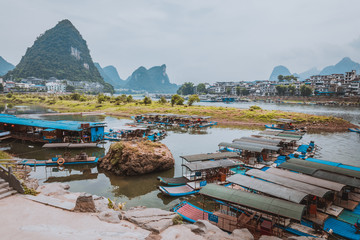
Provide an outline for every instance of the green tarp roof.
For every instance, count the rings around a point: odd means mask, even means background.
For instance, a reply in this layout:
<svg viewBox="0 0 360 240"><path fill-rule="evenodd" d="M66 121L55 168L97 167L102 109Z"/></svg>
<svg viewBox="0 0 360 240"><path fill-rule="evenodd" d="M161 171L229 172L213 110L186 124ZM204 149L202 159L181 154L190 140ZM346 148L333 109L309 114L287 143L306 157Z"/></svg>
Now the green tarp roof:
<svg viewBox="0 0 360 240"><path fill-rule="evenodd" d="M360 179L355 178L335 173L325 171L299 165L291 163L285 162L278 166L282 168L310 175L319 178L339 183L349 186L358 188L360 185Z"/></svg>
<svg viewBox="0 0 360 240"><path fill-rule="evenodd" d="M199 193L205 196L219 200L238 205L260 211L300 221L302 217L305 207L304 205L299 204L271 197L256 194L233 189L226 187L214 184L208 184L201 189Z"/></svg>
<svg viewBox="0 0 360 240"><path fill-rule="evenodd" d="M353 170L347 169L329 165L319 163L315 162L298 159L293 158L293 159L288 160L287 162L296 164L317 169L335 173L345 175L351 177L359 178L360 180L360 172Z"/></svg>
<svg viewBox="0 0 360 240"><path fill-rule="evenodd" d="M231 152L215 152L217 153L199 154L192 155L180 156L180 157L189 162L200 161L215 159L214 160L229 158L237 158L239 157L239 153Z"/></svg>
<svg viewBox="0 0 360 240"><path fill-rule="evenodd" d="M257 146L251 145L253 146L246 144L242 144L230 143L222 142L217 145L220 147L227 147L237 149L245 150L253 152L261 152L265 149L264 148Z"/></svg>
<svg viewBox="0 0 360 240"><path fill-rule="evenodd" d="M226 168L239 166L239 165L244 163L240 162L239 162L228 159L222 159L224 160L211 161L213 160L205 161L200 161L182 164L191 171L199 171L211 169L222 168Z"/></svg>
<svg viewBox="0 0 360 240"><path fill-rule="evenodd" d="M267 194L276 197L293 202L298 203L300 203L308 194L303 192L273 183L254 178L245 175L239 174L235 174L227 178L228 181L237 185Z"/></svg>

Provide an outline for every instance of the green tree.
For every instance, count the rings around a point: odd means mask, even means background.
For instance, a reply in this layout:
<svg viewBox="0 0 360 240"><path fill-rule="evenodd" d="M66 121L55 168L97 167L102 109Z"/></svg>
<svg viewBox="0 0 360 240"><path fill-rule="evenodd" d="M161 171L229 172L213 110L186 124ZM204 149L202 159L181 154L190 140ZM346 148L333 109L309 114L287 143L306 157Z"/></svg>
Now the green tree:
<svg viewBox="0 0 360 240"><path fill-rule="evenodd" d="M184 100L185 99L180 96L181 95L176 94L172 96L171 100L171 104L172 106L177 105L183 105Z"/></svg>
<svg viewBox="0 0 360 240"><path fill-rule="evenodd" d="M287 89L288 92L290 96L294 96L296 92L296 87L293 85L289 85Z"/></svg>
<svg viewBox="0 0 360 240"><path fill-rule="evenodd" d="M151 98L147 96L145 96L143 100L143 103L146 105L150 105L152 102Z"/></svg>
<svg viewBox="0 0 360 240"><path fill-rule="evenodd" d="M71 100L75 100L76 101L80 100L81 95L78 93L74 93L70 95Z"/></svg>
<svg viewBox="0 0 360 240"><path fill-rule="evenodd" d="M167 102L166 98L163 96L161 96L158 102L161 104L166 104Z"/></svg>
<svg viewBox="0 0 360 240"><path fill-rule="evenodd" d="M200 94L206 94L207 92L206 87L204 83L201 83L197 85L196 90L197 88L197 93Z"/></svg>
<svg viewBox="0 0 360 240"><path fill-rule="evenodd" d="M106 97L102 94L99 94L97 98L97 102L100 104L105 101L106 101Z"/></svg>
<svg viewBox="0 0 360 240"><path fill-rule="evenodd" d="M191 95L188 99L188 105L191 106L192 106L194 102L199 102L200 100L198 95L194 94L195 95Z"/></svg>
<svg viewBox="0 0 360 240"><path fill-rule="evenodd" d="M278 79L281 83L284 79L284 76L282 75L278 75Z"/></svg>
<svg viewBox="0 0 360 240"><path fill-rule="evenodd" d="M237 86L236 89L236 95L239 96L240 96L241 92L241 90L240 86Z"/></svg>
<svg viewBox="0 0 360 240"><path fill-rule="evenodd" d="M250 94L249 90L245 88L241 88L240 93L242 94L240 95L246 96Z"/></svg>
<svg viewBox="0 0 360 240"><path fill-rule="evenodd" d="M66 88L66 92L74 92L75 90L75 88L73 86L69 85L67 85Z"/></svg>
<svg viewBox="0 0 360 240"><path fill-rule="evenodd" d="M4 90L3 84L0 84L0 92L2 93Z"/></svg>
<svg viewBox="0 0 360 240"><path fill-rule="evenodd" d="M194 94L194 84L190 82L187 82L185 83L178 89L177 94L184 95L189 95Z"/></svg>
<svg viewBox="0 0 360 240"><path fill-rule="evenodd" d="M227 87L226 90L226 94L229 95L231 94L231 87Z"/></svg>
<svg viewBox="0 0 360 240"><path fill-rule="evenodd" d="M300 88L301 97L302 96L311 96L313 92L312 88L308 86L304 85L303 84Z"/></svg>
<svg viewBox="0 0 360 240"><path fill-rule="evenodd" d="M287 87L283 85L278 85L275 87L277 92L279 96L284 96L287 90Z"/></svg>
<svg viewBox="0 0 360 240"><path fill-rule="evenodd" d="M128 95L126 99L126 102L130 103L133 102L133 98L132 95Z"/></svg>

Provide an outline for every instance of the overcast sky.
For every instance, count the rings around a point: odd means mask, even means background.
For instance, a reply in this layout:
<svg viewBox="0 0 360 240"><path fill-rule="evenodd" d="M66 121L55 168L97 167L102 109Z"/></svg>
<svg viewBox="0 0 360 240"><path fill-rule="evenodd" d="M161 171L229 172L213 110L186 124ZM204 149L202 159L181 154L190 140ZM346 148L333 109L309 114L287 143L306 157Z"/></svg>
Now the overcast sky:
<svg viewBox="0 0 360 240"><path fill-rule="evenodd" d="M63 0L59 1L49 0L0 0L1 11L0 18L1 29L0 46L0 56L14 65L18 64L21 58L39 35L53 27L62 19L69 19L80 32L87 43L94 62L99 62L102 67L112 65L116 67L121 78L126 78L141 65L147 68L166 63L170 81L179 84L187 81L198 82L257 80L268 79L274 66L285 65L292 72L300 73L313 67L322 68L336 63L346 56L360 63L360 0L264 0L260 1L238 0L109 0Z"/></svg>

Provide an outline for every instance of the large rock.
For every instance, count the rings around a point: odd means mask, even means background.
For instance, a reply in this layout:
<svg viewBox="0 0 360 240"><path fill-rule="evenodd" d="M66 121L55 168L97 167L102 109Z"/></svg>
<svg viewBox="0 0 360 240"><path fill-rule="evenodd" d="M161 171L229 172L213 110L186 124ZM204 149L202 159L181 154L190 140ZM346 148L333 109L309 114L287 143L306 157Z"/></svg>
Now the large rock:
<svg viewBox="0 0 360 240"><path fill-rule="evenodd" d="M46 196L52 196L68 194L69 193L68 189L71 187L69 185L61 183L51 183L49 184L45 184L39 187L38 187L37 191Z"/></svg>
<svg viewBox="0 0 360 240"><path fill-rule="evenodd" d="M160 143L155 143L150 141L134 142L129 142L123 141L116 143L112 144L109 151L106 156L98 161L100 162L99 167L100 167L113 172L118 175L125 175L127 176L144 174L156 171L161 171L171 169L174 165L174 159L169 149L164 144Z"/></svg>
<svg viewBox="0 0 360 240"><path fill-rule="evenodd" d="M126 211L123 215L123 219L127 220L145 229L158 233L164 230L173 224L172 220L177 214L173 212L163 210L155 208L136 207L138 208L133 208Z"/></svg>
<svg viewBox="0 0 360 240"><path fill-rule="evenodd" d="M85 212L96 212L95 204L93 198L91 194L85 193L83 193L77 198L76 203L74 210L74 211Z"/></svg>
<svg viewBox="0 0 360 240"><path fill-rule="evenodd" d="M236 229L232 232L231 236L235 238L235 239L242 240L254 240L254 237L253 236L248 229L244 228L242 229Z"/></svg>
<svg viewBox="0 0 360 240"><path fill-rule="evenodd" d="M261 240L281 240L283 239L273 236L263 235L258 239Z"/></svg>
<svg viewBox="0 0 360 240"><path fill-rule="evenodd" d="M184 239L193 240L202 240L206 239L202 236L195 233L191 230L191 228L186 225L174 225L176 226L172 226L163 231L160 235L161 238L159 239L168 240L178 239L180 240Z"/></svg>
<svg viewBox="0 0 360 240"><path fill-rule="evenodd" d="M98 218L102 221L104 221L110 223L120 223L122 217L120 212L110 209L107 210L102 212L101 211L98 215Z"/></svg>
<svg viewBox="0 0 360 240"><path fill-rule="evenodd" d="M199 235L200 235L206 239L213 240L221 239L225 239L229 240L232 239L236 239L227 233L223 231L218 227L208 221L204 220L198 220L197 222L193 224L194 226L195 227L191 227L193 232Z"/></svg>

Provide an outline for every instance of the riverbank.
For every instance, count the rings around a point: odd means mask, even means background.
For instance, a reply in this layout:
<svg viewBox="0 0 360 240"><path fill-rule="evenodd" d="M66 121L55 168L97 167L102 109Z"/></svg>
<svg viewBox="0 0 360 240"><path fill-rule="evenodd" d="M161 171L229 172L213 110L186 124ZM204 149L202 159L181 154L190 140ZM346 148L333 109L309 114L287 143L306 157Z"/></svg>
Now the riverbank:
<svg viewBox="0 0 360 240"><path fill-rule="evenodd" d="M1 224L1 235L2 239L36 239L41 240L50 238L55 240L60 239L74 240L81 239L94 240L100 239L104 240L121 239L144 239L148 240L175 239L197 239L201 240L210 239L221 239L236 240L254 239L250 232L246 229L240 229L236 230L231 234L226 233L216 226L206 221L199 221L194 224L189 224L181 220L176 213L159 209L153 208L138 207L125 210L116 210L109 209L108 200L104 198L87 194L69 192L67 184L56 183L43 185L37 189L40 193L38 196L16 195L0 200L0 210L2 218L7 220ZM93 199L94 212L75 210L78 204L79 196L87 196Z"/></svg>
<svg viewBox="0 0 360 240"><path fill-rule="evenodd" d="M145 105L140 100L134 101L128 101L126 98L104 97L101 102L96 96L81 96L76 100L72 99L72 95L43 95L41 96L29 94L25 95L18 95L14 94L10 96L1 95L0 100L5 103L18 104L36 104L61 112L90 112L92 111L101 112L111 116L122 117L130 117L137 114L154 113L167 113L189 115L194 115L209 116L223 126L238 127L264 128L264 124L273 123L272 119L281 118L290 118L297 122L296 126L301 127L307 127L309 132L346 132L350 128L357 127L344 119L328 116L322 116L293 112L287 112L275 110L265 110L257 108L243 109L228 107L200 106L172 105L169 103L162 104L153 100L151 104Z"/></svg>

